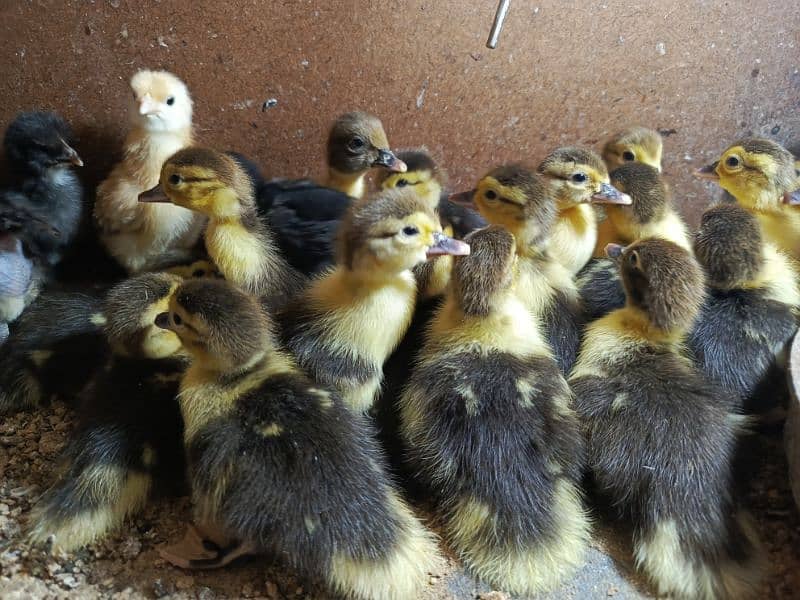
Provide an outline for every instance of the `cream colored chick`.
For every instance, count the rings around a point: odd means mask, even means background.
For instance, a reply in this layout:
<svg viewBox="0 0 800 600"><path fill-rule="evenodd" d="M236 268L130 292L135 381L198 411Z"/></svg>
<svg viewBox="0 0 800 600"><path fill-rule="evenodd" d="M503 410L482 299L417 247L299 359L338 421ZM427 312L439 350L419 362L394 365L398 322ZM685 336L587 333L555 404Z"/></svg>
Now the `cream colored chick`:
<svg viewBox="0 0 800 600"><path fill-rule="evenodd" d="M139 194L154 187L158 183L162 165L172 154L192 143L192 102L185 84L169 72L142 70L131 78L133 127L124 143L124 156L98 188L94 209L94 217L100 239L110 254L131 274L189 261L205 224L205 216L170 204L142 204L138 202Z"/></svg>

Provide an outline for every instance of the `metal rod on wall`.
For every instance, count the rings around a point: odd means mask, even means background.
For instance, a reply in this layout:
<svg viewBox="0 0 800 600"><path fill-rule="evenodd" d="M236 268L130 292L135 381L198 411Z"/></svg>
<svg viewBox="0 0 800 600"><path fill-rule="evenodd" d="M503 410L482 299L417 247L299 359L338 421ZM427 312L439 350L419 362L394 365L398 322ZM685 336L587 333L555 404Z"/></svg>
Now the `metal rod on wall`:
<svg viewBox="0 0 800 600"><path fill-rule="evenodd" d="M498 43L500 34L502 28L510 6L510 0L500 0L498 6L488 40L486 44L488 48L495 49Z"/></svg>

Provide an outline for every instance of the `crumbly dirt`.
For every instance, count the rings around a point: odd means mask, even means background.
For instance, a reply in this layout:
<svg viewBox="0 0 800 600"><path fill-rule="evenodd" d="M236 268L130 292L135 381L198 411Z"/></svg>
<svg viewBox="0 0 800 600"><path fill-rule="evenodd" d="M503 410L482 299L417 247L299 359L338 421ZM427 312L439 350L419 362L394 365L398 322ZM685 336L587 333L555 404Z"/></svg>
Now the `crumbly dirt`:
<svg viewBox="0 0 800 600"><path fill-rule="evenodd" d="M107 539L71 554L52 554L45 548L34 548L25 542L24 533L32 506L54 477L54 465L73 425L74 415L62 402L47 408L4 418L0 426L0 599L44 598L111 598L115 599L162 598L211 600L217 598L313 599L327 597L323 589L298 580L277 565L256 558L220 571L184 572L165 563L157 554L157 545L179 538L190 514L188 498L166 498L153 501L144 511ZM800 588L800 520L786 480L786 466L779 435L775 433L758 436L759 465L748 499L769 557L771 573L763 596L775 599L793 599ZM646 586L632 575L628 546L604 526L598 526L598 538L592 545L587 564L570 583L545 598L599 598L634 599L649 597ZM426 600L479 598L485 600L508 600L508 595L488 588L463 573L454 559L449 558L440 572L430 574L430 584L421 597Z"/></svg>

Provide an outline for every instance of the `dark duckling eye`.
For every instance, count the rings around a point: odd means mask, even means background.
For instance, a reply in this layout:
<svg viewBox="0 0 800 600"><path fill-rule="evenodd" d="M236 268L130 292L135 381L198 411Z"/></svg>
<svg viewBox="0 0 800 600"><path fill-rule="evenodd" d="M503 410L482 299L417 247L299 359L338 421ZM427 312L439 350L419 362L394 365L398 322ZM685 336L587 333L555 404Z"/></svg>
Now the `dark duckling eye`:
<svg viewBox="0 0 800 600"><path fill-rule="evenodd" d="M419 229L415 227L411 226L407 226L402 229L403 234L407 235L408 236L413 236L418 234L419 233Z"/></svg>
<svg viewBox="0 0 800 600"><path fill-rule="evenodd" d="M179 185L182 181L182 180L181 176L175 173L175 174L170 175L169 179L168 180L171 185Z"/></svg>
<svg viewBox="0 0 800 600"><path fill-rule="evenodd" d="M173 322L176 326L180 326L183 322L181 316L176 313L172 313L172 320Z"/></svg>
<svg viewBox="0 0 800 600"><path fill-rule="evenodd" d="M487 200L493 200L497 199L497 195L495 191L490 189L486 191L484 195Z"/></svg>
<svg viewBox="0 0 800 600"><path fill-rule="evenodd" d="M357 151L363 149L366 144L365 140L360 137L355 137L349 142L348 146L350 150Z"/></svg>
<svg viewBox="0 0 800 600"><path fill-rule="evenodd" d="M738 157L734 156L729 156L726 160L725 162L728 167L735 168L739 166L740 165L740 161Z"/></svg>
<svg viewBox="0 0 800 600"><path fill-rule="evenodd" d="M405 187L408 185L408 181L404 178L402 178L397 181L397 187Z"/></svg>
<svg viewBox="0 0 800 600"><path fill-rule="evenodd" d="M629 264L634 267L638 268L639 262L639 258L638 253L634 251L635 252L631 252L628 258Z"/></svg>
<svg viewBox="0 0 800 600"><path fill-rule="evenodd" d="M577 172L572 175L571 178L572 181L577 183L581 183L586 182L588 178L587 175L581 172Z"/></svg>
<svg viewBox="0 0 800 600"><path fill-rule="evenodd" d="M627 150L622 153L622 156L623 160L628 161L634 161L635 159L635 155L632 151L628 150Z"/></svg>
<svg viewBox="0 0 800 600"><path fill-rule="evenodd" d="M166 99L166 104L170 106L174 105L175 101L175 97L173 96L171 96Z"/></svg>

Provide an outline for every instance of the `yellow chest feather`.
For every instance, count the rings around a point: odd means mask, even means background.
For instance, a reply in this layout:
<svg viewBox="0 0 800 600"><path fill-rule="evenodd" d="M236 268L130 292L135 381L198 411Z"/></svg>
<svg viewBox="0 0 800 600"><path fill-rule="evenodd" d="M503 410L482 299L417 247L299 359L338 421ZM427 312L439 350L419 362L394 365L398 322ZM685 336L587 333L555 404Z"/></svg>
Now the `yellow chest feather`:
<svg viewBox="0 0 800 600"><path fill-rule="evenodd" d="M764 251L764 264L757 285L767 290L767 298L786 304L796 309L800 307L800 287L798 279L798 263L771 244L765 244Z"/></svg>
<svg viewBox="0 0 800 600"><path fill-rule="evenodd" d="M558 261L574 276L589 260L596 245L598 232L595 212L589 204L580 204L560 212L551 234L549 246L551 255Z"/></svg>
<svg viewBox="0 0 800 600"><path fill-rule="evenodd" d="M535 318L540 319L552 302L556 292L562 292L571 300L578 300L578 291L571 274L561 263L555 261L537 260L521 256L518 262L517 295L528 308Z"/></svg>
<svg viewBox="0 0 800 600"><path fill-rule="evenodd" d="M754 212L760 223L765 239L796 260L800 260L800 208L786 207L779 212Z"/></svg>
<svg viewBox="0 0 800 600"><path fill-rule="evenodd" d="M661 218L645 224L634 223L628 219L617 216L618 211L608 211L618 238L615 242L625 244L629 244L642 239L653 237L670 241L692 253L693 250L688 229L685 223L677 213L670 209Z"/></svg>
<svg viewBox="0 0 800 600"><path fill-rule="evenodd" d="M412 318L416 296L416 285L412 272L406 271L390 279L385 279L378 282L364 281L352 276L340 267L327 276L314 282L308 290L311 302L325 314L324 325L327 332L326 343L330 347L347 351L355 350L357 354L378 364L382 364L404 335Z"/></svg>
<svg viewBox="0 0 800 600"><path fill-rule="evenodd" d="M262 241L255 235L236 222L211 222L208 226L206 234L206 247L210 257L227 280L251 292L256 293L260 292L258 288L259 280L263 276L266 257Z"/></svg>

